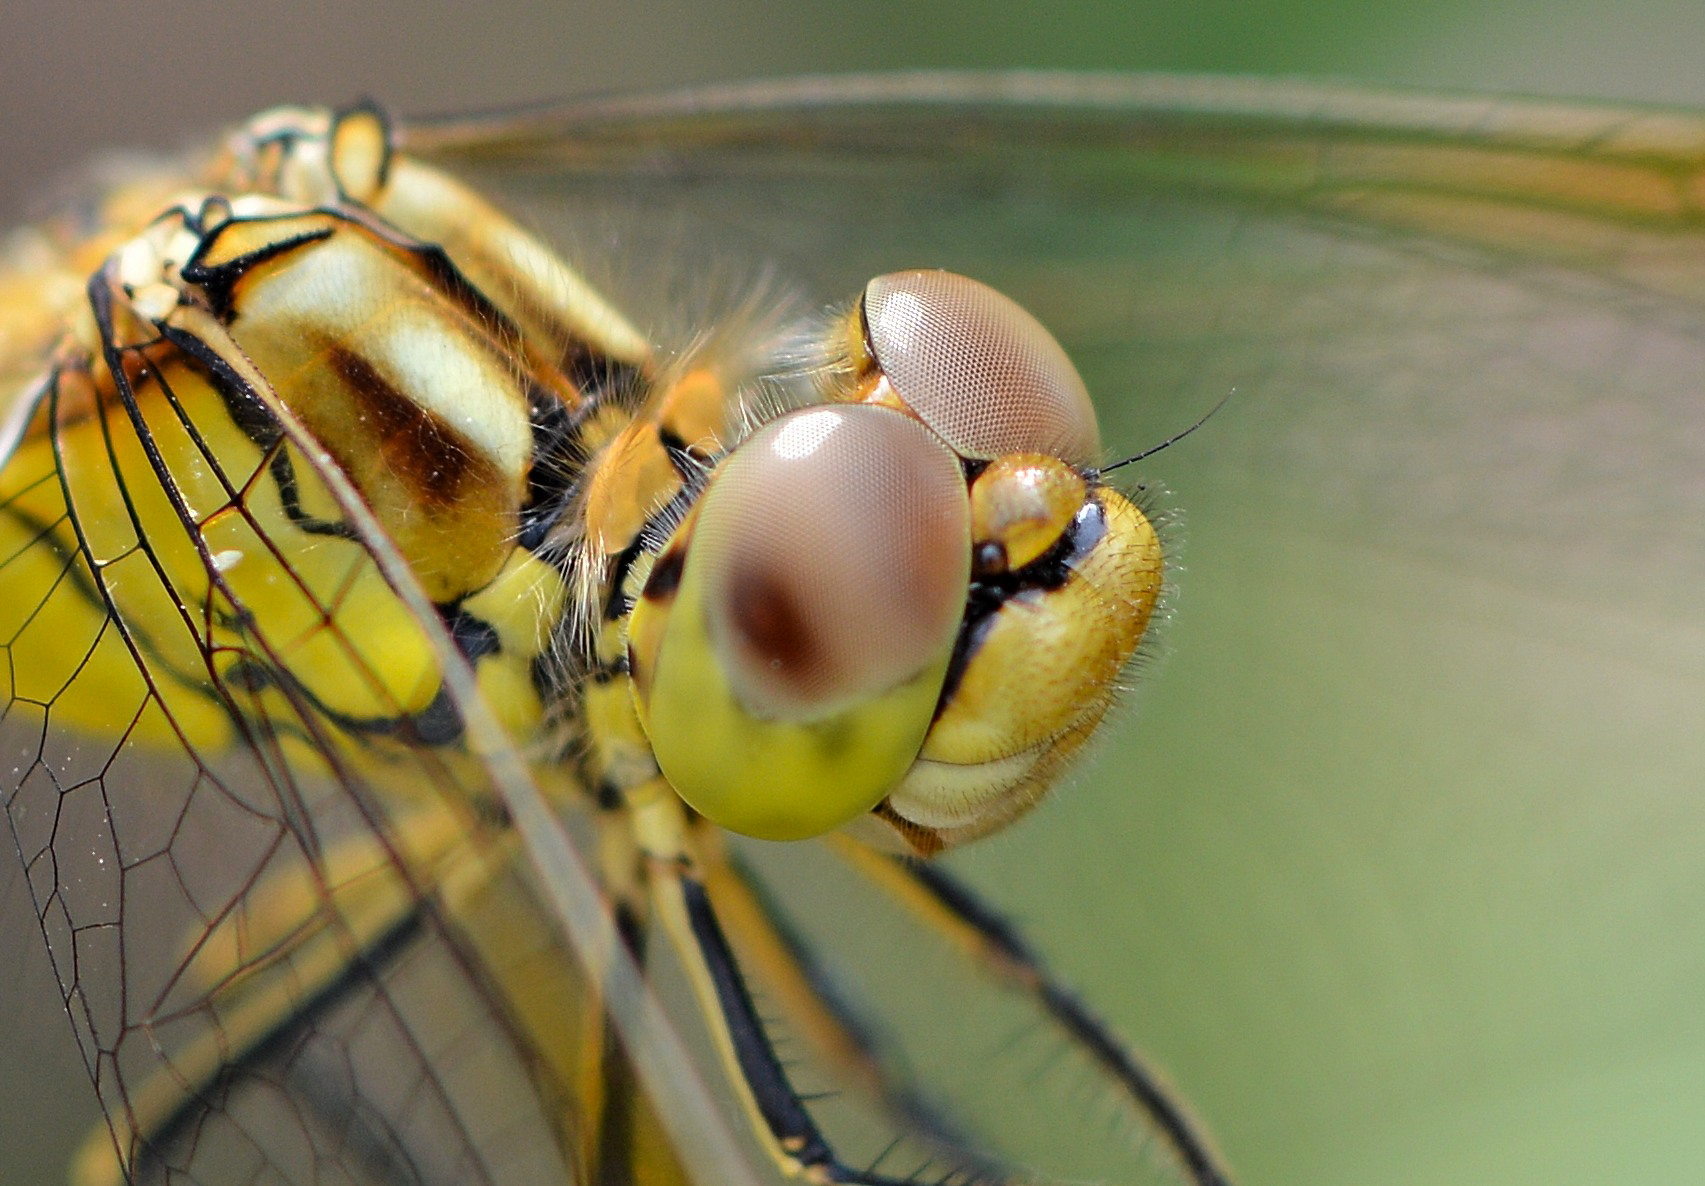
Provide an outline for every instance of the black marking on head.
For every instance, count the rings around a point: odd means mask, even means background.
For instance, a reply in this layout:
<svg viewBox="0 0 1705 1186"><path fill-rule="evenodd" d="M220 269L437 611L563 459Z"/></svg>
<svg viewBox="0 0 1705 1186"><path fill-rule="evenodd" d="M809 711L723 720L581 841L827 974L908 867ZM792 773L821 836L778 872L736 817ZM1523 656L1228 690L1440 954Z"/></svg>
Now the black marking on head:
<svg viewBox="0 0 1705 1186"><path fill-rule="evenodd" d="M938 719L956 693L968 667L989 634L1001 609L1013 598L1041 596L1066 584L1079 562L1101 542L1108 532L1105 511L1093 491L1054 545L1028 565L1016 571L1001 570L985 576L974 569L964 613L934 715Z"/></svg>
<svg viewBox="0 0 1705 1186"><path fill-rule="evenodd" d="M658 556L648 576L642 594L645 599L655 602L667 602L677 594L684 571L686 550L679 546L671 546Z"/></svg>

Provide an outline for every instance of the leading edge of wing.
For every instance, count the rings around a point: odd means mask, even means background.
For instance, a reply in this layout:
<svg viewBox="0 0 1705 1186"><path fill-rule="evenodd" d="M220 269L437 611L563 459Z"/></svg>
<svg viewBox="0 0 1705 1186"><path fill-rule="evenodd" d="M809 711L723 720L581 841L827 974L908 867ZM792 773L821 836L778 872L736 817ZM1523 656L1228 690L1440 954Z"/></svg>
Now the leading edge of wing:
<svg viewBox="0 0 1705 1186"><path fill-rule="evenodd" d="M710 86L649 96L599 98L522 111L430 119L403 126L404 147L455 166L574 178L741 179L864 166L985 169L1004 160L1069 179L1207 194L1407 231L1617 277L1642 289L1695 302L1705 296L1696 268L1678 266L1677 250L1705 261L1705 114L1678 110L1432 94L1283 79L1014 72L854 75ZM1665 264L1654 268L1641 247L1661 247Z"/></svg>
<svg viewBox="0 0 1705 1186"><path fill-rule="evenodd" d="M981 72L934 71L809 76L705 85L648 94L612 94L531 106L409 120L406 147L418 152L591 152L601 141L616 145L796 144L808 139L832 143L864 118L901 114L918 123L975 113L1018 129L1026 116L1086 122L1099 116L1113 124L1229 121L1325 133L1348 129L1563 150L1634 159L1672 158L1696 165L1705 151L1705 113L1650 105L1563 102L1512 96L1461 94L1280 77L1014 70Z"/></svg>

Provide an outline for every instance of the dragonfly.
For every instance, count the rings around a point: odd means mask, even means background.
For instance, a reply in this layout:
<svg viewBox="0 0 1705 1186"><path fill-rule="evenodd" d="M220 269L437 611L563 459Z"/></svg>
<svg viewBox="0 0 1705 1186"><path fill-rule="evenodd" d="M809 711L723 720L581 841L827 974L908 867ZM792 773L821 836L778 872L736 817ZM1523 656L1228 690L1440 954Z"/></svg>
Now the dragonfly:
<svg viewBox="0 0 1705 1186"><path fill-rule="evenodd" d="M858 1164L837 1153L794 1084L754 1000L767 1000L950 1181L1009 1178L930 1097L915 1095L716 825L782 840L830 830L829 852L906 906L1063 1033L1152 1146L1129 1174L1228 1181L1224 1160L1176 1092L1059 985L1000 916L924 856L1007 821L919 826L886 766L831 821L725 815L724 791L787 783L779 767L754 780L748 740L730 754L716 671L692 670L671 709L664 662L680 612L709 596L685 539L749 538L785 521L800 492L754 511L713 496L817 416L865 406L947 441L963 480L1006 471L907 400L879 309L929 283L1023 328L1056 377L1082 368L1105 407L1156 392L1285 394L1282 434L1222 463L1270 473L1275 449L1344 449L1355 410L1316 392L1390 403L1419 392L1442 417L1515 379L1490 367L1454 389L1428 381L1461 365L1357 353L1379 319L1432 311L1439 340L1466 320L1493 328L1480 356L1535 363L1549 327L1520 295L1592 284L1615 292L1623 319L1688 325L1698 297L1694 124L1680 117L1219 81L1021 75L815 80L394 126L373 110L274 113L247 126L205 172L142 173L14 247L7 297L5 499L15 521L8 597L7 816L108 1122L78 1160L79 1181L185 1173L292 1180L334 1163L349 1180L751 1180L763 1169L829 1180L904 1180L883 1152ZM447 301L452 344L480 331L490 368L438 346L375 361L338 344L387 310L379 279ZM758 1161L736 1140L646 985L652 929L675 951ZM273 393L323 382L382 393L401 367L414 385L522 393L462 414L455 448L414 402L306 413ZM1125 506L1068 378L1070 415L1022 452L1055 459L1070 511ZM1097 661L1074 633L1049 640L1075 676L1065 750L1093 729L1150 609ZM1004 548L918 547L918 558L957 554L958 640ZM372 255L336 284L294 260L349 239ZM983 277L1031 313L972 280L913 268L979 254L968 242L1002 244ZM506 448L533 458L523 493L507 502L492 462ZM1406 523L1413 481L1352 513ZM932 729L973 677L968 663L926 699ZM1546 375L1597 374L1594 357L1553 359ZM513 503L501 531L456 530ZM871 449L833 487L855 490ZM842 765L804 781L856 784ZM540 407L591 409L568 425ZM1376 465L1352 452L1331 473Z"/></svg>

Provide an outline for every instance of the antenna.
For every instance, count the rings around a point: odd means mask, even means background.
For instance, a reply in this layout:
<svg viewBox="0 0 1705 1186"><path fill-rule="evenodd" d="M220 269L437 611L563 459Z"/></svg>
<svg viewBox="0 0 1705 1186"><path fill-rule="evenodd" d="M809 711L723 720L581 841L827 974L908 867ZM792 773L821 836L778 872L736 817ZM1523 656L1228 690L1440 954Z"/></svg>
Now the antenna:
<svg viewBox="0 0 1705 1186"><path fill-rule="evenodd" d="M1100 476L1119 468L1148 458L1178 443L1199 429L1211 418L1220 411L1235 393L1237 389L1231 388L1212 408L1193 424L1160 443L1101 468L1096 472L1096 476Z"/></svg>

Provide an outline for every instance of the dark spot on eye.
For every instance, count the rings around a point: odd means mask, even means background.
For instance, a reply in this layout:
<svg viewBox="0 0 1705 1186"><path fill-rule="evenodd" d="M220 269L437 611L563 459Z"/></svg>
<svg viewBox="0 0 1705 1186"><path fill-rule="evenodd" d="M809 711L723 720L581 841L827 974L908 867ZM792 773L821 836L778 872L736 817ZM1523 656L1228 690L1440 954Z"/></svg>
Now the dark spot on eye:
<svg viewBox="0 0 1705 1186"><path fill-rule="evenodd" d="M671 548L659 556L647 578L642 594L645 599L655 602L662 602L673 598L679 588L684 568L685 554L682 548Z"/></svg>
<svg viewBox="0 0 1705 1186"><path fill-rule="evenodd" d="M797 689L803 689L819 660L814 632L809 628L806 617L785 581L765 572L741 572L729 584L729 620L746 654L774 680Z"/></svg>

